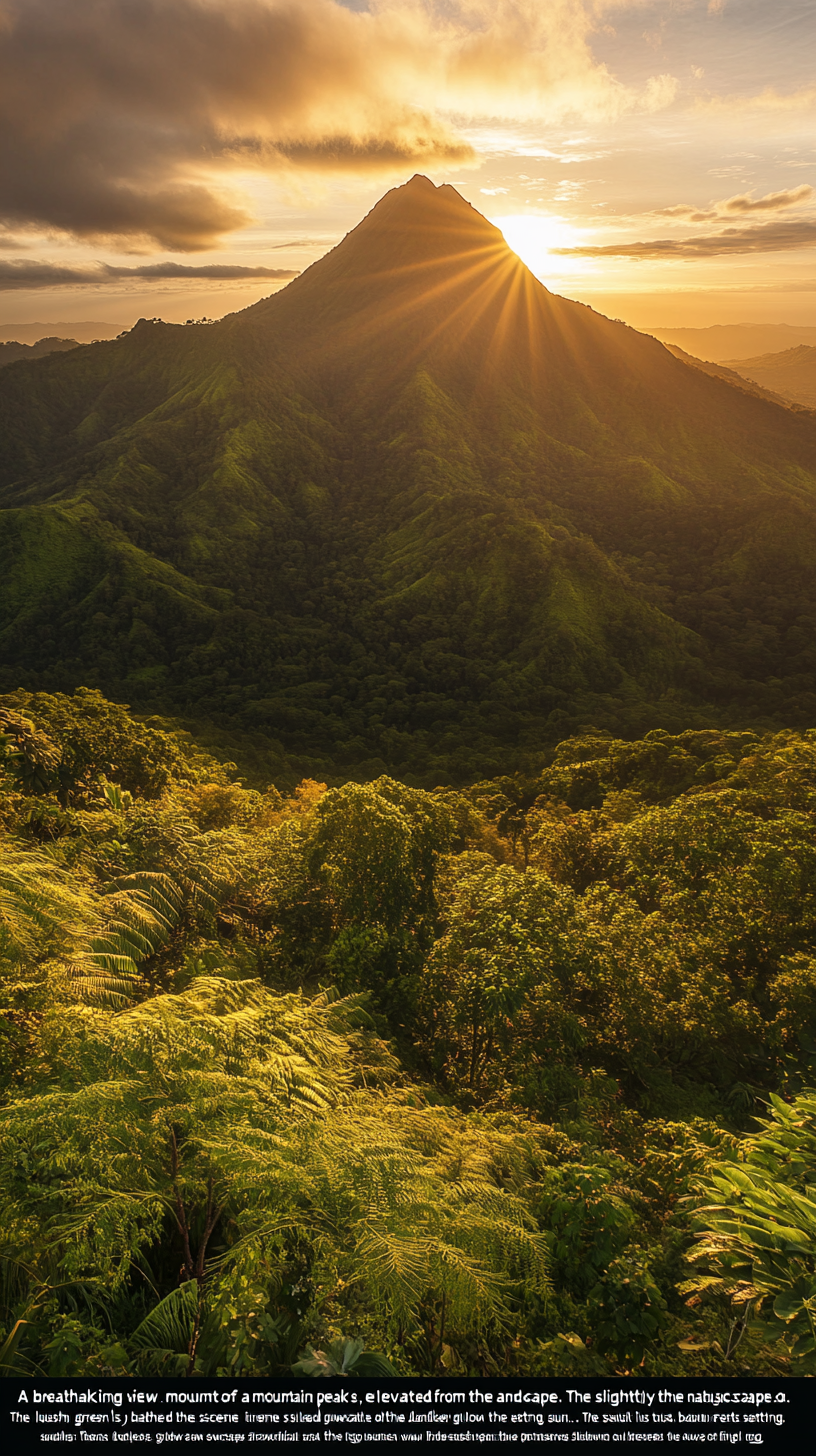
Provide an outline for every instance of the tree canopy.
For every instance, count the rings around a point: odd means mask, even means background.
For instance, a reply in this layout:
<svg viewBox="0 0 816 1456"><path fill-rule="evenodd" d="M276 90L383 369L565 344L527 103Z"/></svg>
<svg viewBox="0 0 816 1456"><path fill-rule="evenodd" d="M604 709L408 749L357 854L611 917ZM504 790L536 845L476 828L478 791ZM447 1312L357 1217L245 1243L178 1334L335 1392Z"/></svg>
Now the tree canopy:
<svg viewBox="0 0 816 1456"><path fill-rule="evenodd" d="M594 730L545 755L534 772L425 791L380 774L367 782L250 788L185 735L87 693L17 696L0 706L0 1198L3 1370L53 1374L417 1374L810 1372L813 1356L813 1153L816 734L689 732L625 742Z"/></svg>

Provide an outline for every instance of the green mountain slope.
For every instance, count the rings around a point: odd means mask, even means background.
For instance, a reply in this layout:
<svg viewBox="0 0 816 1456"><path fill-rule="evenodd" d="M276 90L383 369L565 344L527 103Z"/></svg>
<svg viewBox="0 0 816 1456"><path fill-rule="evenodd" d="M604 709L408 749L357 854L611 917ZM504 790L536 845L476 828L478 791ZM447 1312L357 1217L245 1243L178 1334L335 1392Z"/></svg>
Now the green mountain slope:
<svg viewBox="0 0 816 1456"><path fill-rule="evenodd" d="M741 374L737 370L699 359L687 353L677 345L667 342L665 346L671 354L691 367L695 367L711 377L719 378L748 392L776 403L786 405L791 402L779 394L762 387Z"/></svg>
<svg viewBox="0 0 816 1456"><path fill-rule="evenodd" d="M621 733L729 719L811 722L816 704L816 422L687 366L655 340L547 292L508 249L500 233L450 188L416 178L387 195L343 243L280 293L212 327L141 322L125 337L3 370L0 376L0 618L1 686L70 688L82 681L145 709L202 717L292 757L300 767L473 778L591 721Z"/></svg>

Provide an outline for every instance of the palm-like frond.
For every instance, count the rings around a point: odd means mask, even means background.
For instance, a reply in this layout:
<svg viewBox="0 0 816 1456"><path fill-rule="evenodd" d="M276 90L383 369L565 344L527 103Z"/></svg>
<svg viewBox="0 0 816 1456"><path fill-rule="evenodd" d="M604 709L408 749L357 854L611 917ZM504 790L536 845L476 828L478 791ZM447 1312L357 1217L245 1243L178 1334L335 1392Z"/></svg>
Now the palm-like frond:
<svg viewBox="0 0 816 1456"><path fill-rule="evenodd" d="M197 1282L191 1279L171 1292L154 1307L131 1335L128 1344L135 1353L140 1370L145 1375L176 1375L184 1373L190 1362L190 1349L198 1317L201 1297Z"/></svg>
<svg viewBox="0 0 816 1456"><path fill-rule="evenodd" d="M17 1350L24 1333L26 1325L26 1320L20 1319L15 1322L10 1332L0 1347L0 1376L11 1376L23 1373L17 1363Z"/></svg>
<svg viewBox="0 0 816 1456"><path fill-rule="evenodd" d="M744 1161L715 1164L709 1176L698 1183L698 1200L694 1218L699 1240L688 1259L702 1271L684 1285L685 1292L706 1292L716 1289L728 1294L735 1305L771 1306L764 1333L784 1342L803 1370L816 1371L816 1180L813 1161L816 1148L816 1095L809 1091L788 1104L773 1096L771 1118L764 1122L762 1133L744 1144Z"/></svg>

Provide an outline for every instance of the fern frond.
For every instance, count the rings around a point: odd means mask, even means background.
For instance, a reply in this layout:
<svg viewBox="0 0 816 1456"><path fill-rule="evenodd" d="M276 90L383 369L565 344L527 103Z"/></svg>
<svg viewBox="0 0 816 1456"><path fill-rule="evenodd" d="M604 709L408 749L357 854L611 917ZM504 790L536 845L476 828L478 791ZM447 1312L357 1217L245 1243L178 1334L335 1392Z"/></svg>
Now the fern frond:
<svg viewBox="0 0 816 1456"><path fill-rule="evenodd" d="M10 947L21 958L42 956L50 948L78 945L99 923L98 905L91 893L47 854L36 850L21 850L6 839L0 842L0 922Z"/></svg>
<svg viewBox="0 0 816 1456"><path fill-rule="evenodd" d="M102 904L109 914L103 930L90 938L84 955L73 964L71 970L72 983L79 998L91 1004L108 1006L112 1009L124 1006L143 990L146 984L137 967L167 944L179 920L182 906L182 894L168 874L140 872L120 879L114 892L105 897Z"/></svg>

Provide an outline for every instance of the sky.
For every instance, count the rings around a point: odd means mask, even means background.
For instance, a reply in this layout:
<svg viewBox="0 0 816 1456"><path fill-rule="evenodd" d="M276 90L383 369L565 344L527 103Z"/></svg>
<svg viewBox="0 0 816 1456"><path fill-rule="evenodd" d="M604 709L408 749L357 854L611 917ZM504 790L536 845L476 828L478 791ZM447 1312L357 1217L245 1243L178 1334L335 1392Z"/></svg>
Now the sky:
<svg viewBox="0 0 816 1456"><path fill-rule="evenodd" d="M225 315L273 292L335 245L387 191L419 172L452 185L503 230L508 241L549 288L642 328L761 322L816 324L816 7L811 0L80 0L0 0L0 337L13 338L16 323L95 321L101 337L146 315L172 321Z"/></svg>

